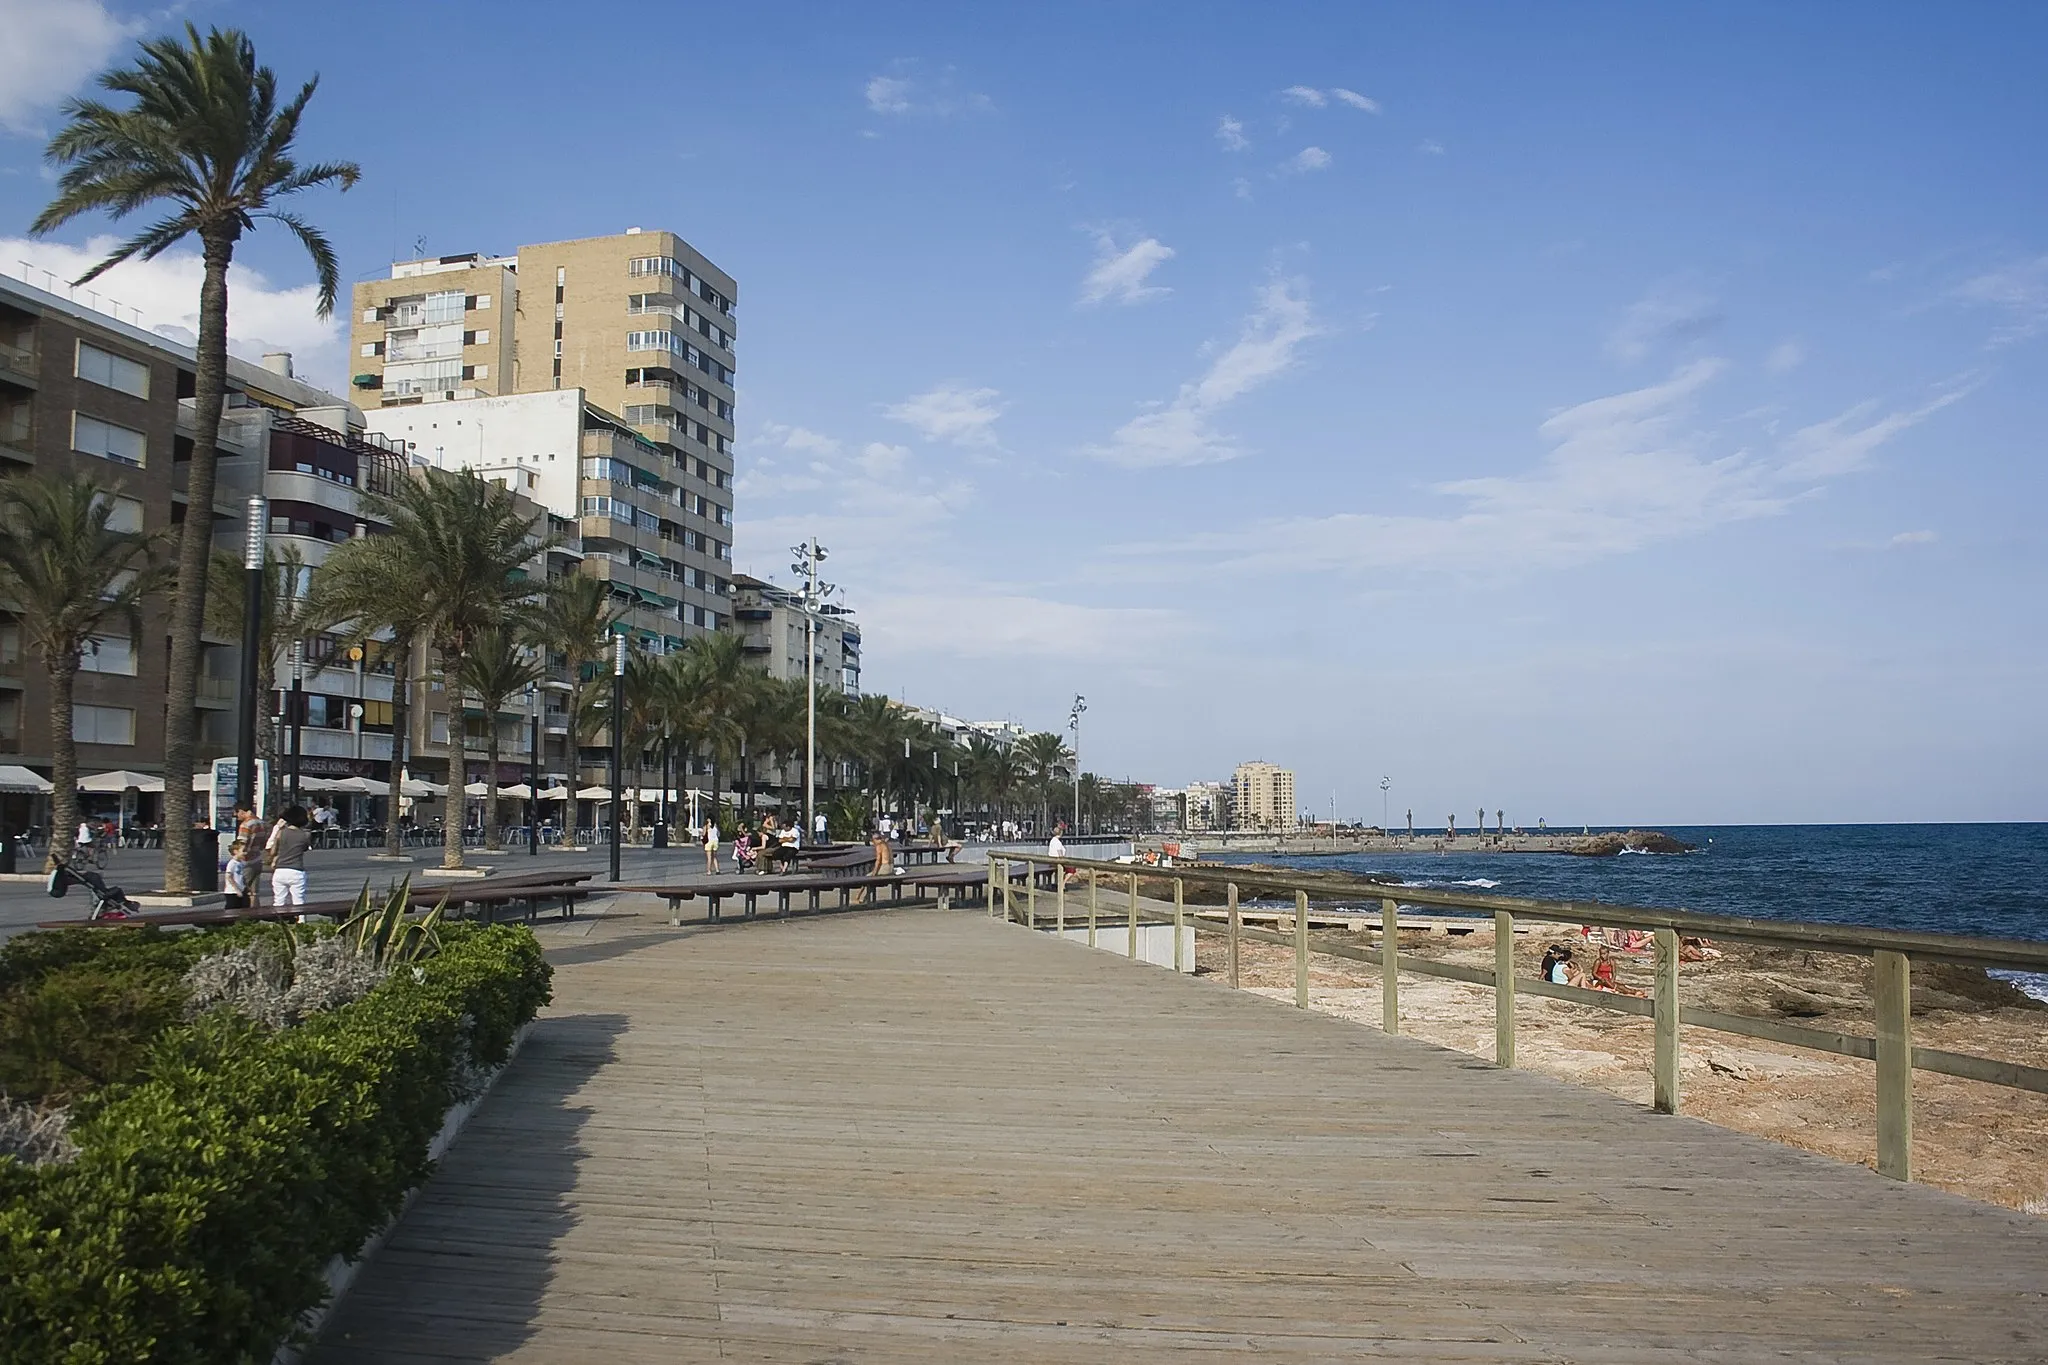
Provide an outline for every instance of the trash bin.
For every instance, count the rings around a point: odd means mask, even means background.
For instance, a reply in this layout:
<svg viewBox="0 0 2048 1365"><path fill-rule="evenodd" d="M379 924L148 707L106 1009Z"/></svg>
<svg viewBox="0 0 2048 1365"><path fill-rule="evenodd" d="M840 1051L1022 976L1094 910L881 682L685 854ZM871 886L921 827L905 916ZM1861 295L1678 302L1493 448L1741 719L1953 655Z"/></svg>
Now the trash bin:
<svg viewBox="0 0 2048 1365"><path fill-rule="evenodd" d="M665 823L656 822L652 830L652 847L657 850L669 847L669 839L668 828Z"/></svg>
<svg viewBox="0 0 2048 1365"><path fill-rule="evenodd" d="M0 825L0 874L13 874L17 872L17 854L16 835L10 826Z"/></svg>
<svg viewBox="0 0 2048 1365"><path fill-rule="evenodd" d="M204 827L190 830L190 886L193 894L210 894L219 890L219 831Z"/></svg>

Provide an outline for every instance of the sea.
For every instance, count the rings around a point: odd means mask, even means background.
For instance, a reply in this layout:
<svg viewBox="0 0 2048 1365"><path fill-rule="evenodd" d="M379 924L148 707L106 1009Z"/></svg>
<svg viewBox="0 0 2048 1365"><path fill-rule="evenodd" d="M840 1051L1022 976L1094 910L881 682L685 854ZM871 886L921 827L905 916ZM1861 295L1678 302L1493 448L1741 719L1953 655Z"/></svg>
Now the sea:
<svg viewBox="0 0 2048 1365"><path fill-rule="evenodd" d="M1698 849L1687 854L1625 854L1601 859L1539 853L1409 852L1317 856L1235 855L1215 861L1268 863L1313 869L1394 874L1411 887L1474 888L1503 895L1586 900L1733 915L2048 941L2048 823L1656 827ZM2048 977L2000 972L2038 998L2048 1001Z"/></svg>

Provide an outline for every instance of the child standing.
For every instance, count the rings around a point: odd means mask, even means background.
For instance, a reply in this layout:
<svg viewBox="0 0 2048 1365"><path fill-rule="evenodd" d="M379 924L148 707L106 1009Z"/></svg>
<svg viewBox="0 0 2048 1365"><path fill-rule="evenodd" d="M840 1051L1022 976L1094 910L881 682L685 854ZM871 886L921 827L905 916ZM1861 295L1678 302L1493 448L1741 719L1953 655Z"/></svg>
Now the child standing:
<svg viewBox="0 0 2048 1365"><path fill-rule="evenodd" d="M251 908L248 894L249 876L249 864L244 861L247 850L246 844L240 839L231 842L223 868L223 888L226 894L225 908L229 910L239 910Z"/></svg>

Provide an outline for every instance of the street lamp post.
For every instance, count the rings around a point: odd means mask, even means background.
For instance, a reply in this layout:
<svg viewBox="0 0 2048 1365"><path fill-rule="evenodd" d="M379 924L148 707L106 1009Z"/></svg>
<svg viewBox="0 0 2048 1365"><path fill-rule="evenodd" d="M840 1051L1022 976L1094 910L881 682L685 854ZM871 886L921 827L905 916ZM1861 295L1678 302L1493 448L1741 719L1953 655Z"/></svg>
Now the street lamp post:
<svg viewBox="0 0 2048 1365"><path fill-rule="evenodd" d="M245 602L240 679L240 708L236 747L238 803L256 810L256 736L258 708L265 703L258 690L266 540L268 518L267 501L262 495L253 495L246 502L244 548Z"/></svg>
<svg viewBox="0 0 2048 1365"><path fill-rule="evenodd" d="M1383 776L1379 785L1383 796L1383 817L1381 826L1383 837L1389 835L1388 823L1389 815L1388 804L1391 781L1390 776Z"/></svg>
<svg viewBox="0 0 2048 1365"><path fill-rule="evenodd" d="M304 663L304 640L294 640L292 646L292 683L289 701L290 748L289 799L292 805L301 805L302 734L304 706L303 685Z"/></svg>
<svg viewBox="0 0 2048 1365"><path fill-rule="evenodd" d="M541 708L537 683L528 683L527 696L530 724L529 744L527 817L529 856L537 856L539 846L537 816Z"/></svg>
<svg viewBox="0 0 2048 1365"><path fill-rule="evenodd" d="M813 537L792 549L796 559L791 567L801 583L800 600L805 626L806 730L805 785L802 838L810 838L815 826L816 705L816 659L817 613L825 598L835 590L834 585L820 583L818 576L819 565L827 558L828 551Z"/></svg>
<svg viewBox="0 0 2048 1365"><path fill-rule="evenodd" d="M622 814L623 797L622 766L625 679L628 642L625 634L614 635L610 770L611 801L610 812L610 849L609 866L610 880L616 884L621 878L620 865L620 848L623 835Z"/></svg>
<svg viewBox="0 0 2048 1365"><path fill-rule="evenodd" d="M1070 728L1073 734L1074 774L1074 807L1073 834L1078 837L1081 833L1080 816L1081 761L1080 756L1080 718L1087 708L1085 697L1076 693L1070 713Z"/></svg>

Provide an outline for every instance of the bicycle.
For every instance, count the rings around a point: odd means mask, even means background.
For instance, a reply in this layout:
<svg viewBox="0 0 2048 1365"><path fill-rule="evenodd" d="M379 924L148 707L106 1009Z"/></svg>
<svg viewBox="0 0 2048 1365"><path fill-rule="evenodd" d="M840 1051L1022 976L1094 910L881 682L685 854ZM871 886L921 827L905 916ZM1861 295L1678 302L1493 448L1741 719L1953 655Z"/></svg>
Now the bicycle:
<svg viewBox="0 0 2048 1365"><path fill-rule="evenodd" d="M103 870L109 866L111 854L110 841L103 837L94 841L92 845L92 860L96 868Z"/></svg>

